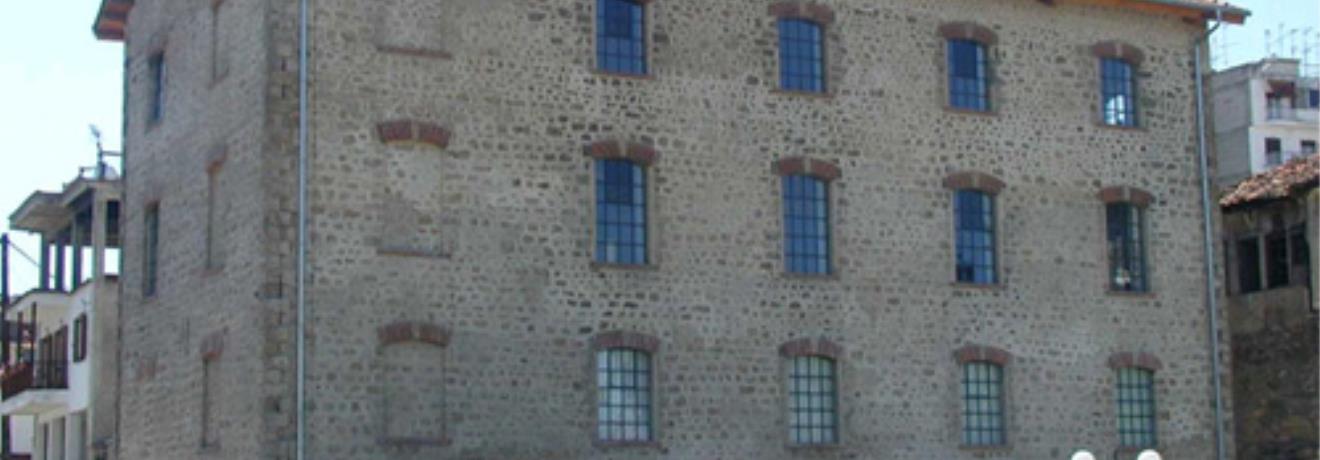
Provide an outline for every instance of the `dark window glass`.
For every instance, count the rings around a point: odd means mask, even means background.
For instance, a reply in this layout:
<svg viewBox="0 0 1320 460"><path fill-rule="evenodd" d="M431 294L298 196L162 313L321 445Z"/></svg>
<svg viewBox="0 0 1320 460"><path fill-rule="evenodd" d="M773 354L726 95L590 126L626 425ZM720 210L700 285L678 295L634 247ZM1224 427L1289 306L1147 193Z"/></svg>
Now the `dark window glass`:
<svg viewBox="0 0 1320 460"><path fill-rule="evenodd" d="M166 93L166 67L163 53L159 53L152 56L148 61L148 67L151 89L150 87L148 120L151 122L157 122L163 118Z"/></svg>
<svg viewBox="0 0 1320 460"><path fill-rule="evenodd" d="M600 70L617 73L642 75L647 73L644 8L640 1L633 0L597 0L597 65Z"/></svg>
<svg viewBox="0 0 1320 460"><path fill-rule="evenodd" d="M1118 370L1118 421L1121 446L1132 448L1154 447L1157 443L1156 428L1155 396L1153 372L1144 369L1132 368L1126 368Z"/></svg>
<svg viewBox="0 0 1320 460"><path fill-rule="evenodd" d="M143 296L152 296L156 293L157 283L159 232L159 205L151 205L146 210L144 220L144 243L143 262L144 266L143 275Z"/></svg>
<svg viewBox="0 0 1320 460"><path fill-rule="evenodd" d="M1130 203L1116 203L1107 205L1107 236L1110 267L1110 288L1117 291L1143 292L1147 290L1147 280L1145 254L1144 221L1144 208Z"/></svg>
<svg viewBox="0 0 1320 460"><path fill-rule="evenodd" d="M1289 99L1280 94L1271 92L1266 94L1267 110L1267 119L1281 119L1288 115L1288 106Z"/></svg>
<svg viewBox="0 0 1320 460"><path fill-rule="evenodd" d="M829 274L831 270L830 261L831 257L828 189L825 181L810 176L800 175L789 175L782 178L785 234L785 250L787 271L791 273L814 274Z"/></svg>
<svg viewBox="0 0 1320 460"><path fill-rule="evenodd" d="M597 352L597 387L598 391L597 410L597 436L599 440L617 442L648 442L652 440L651 365L650 355L644 351L622 348L614 348Z"/></svg>
<svg viewBox="0 0 1320 460"><path fill-rule="evenodd" d="M1260 265L1259 241L1255 238L1242 239L1237 243L1236 258L1238 273L1239 293L1247 293L1259 291L1262 287Z"/></svg>
<svg viewBox="0 0 1320 460"><path fill-rule="evenodd" d="M1309 283L1311 270L1311 262L1309 244L1307 240L1304 225L1300 225L1293 228L1291 235L1291 262L1292 272L1301 283L1305 284Z"/></svg>
<svg viewBox="0 0 1320 460"><path fill-rule="evenodd" d="M985 46L978 42L970 40L955 39L947 42L948 67L949 71L949 97L950 105L957 108L985 111L990 109L988 93L989 80Z"/></svg>
<svg viewBox="0 0 1320 460"><path fill-rule="evenodd" d="M789 404L790 413L789 438L793 444L806 445L837 444L837 398L835 364L833 360L823 357L809 356L793 358L790 363L789 386L790 399Z"/></svg>
<svg viewBox="0 0 1320 460"><path fill-rule="evenodd" d="M1320 107L1320 90L1315 90L1313 89L1308 91L1309 97L1310 107Z"/></svg>
<svg viewBox="0 0 1320 460"><path fill-rule="evenodd" d="M645 171L640 165L626 160L597 160L595 165L597 198L596 260L603 263L641 265L648 264L647 247L647 204Z"/></svg>
<svg viewBox="0 0 1320 460"><path fill-rule="evenodd" d="M997 282L995 210L994 197L988 193L972 190L960 190L955 193L956 242L957 252L956 273L958 282L984 284L992 284Z"/></svg>
<svg viewBox="0 0 1320 460"><path fill-rule="evenodd" d="M1265 151L1267 165L1277 165L1282 163L1282 146L1280 138L1265 138Z"/></svg>
<svg viewBox="0 0 1320 460"><path fill-rule="evenodd" d="M1120 59L1105 58L1101 60L1102 92L1102 118L1105 124L1120 126L1137 126L1137 116L1135 75L1131 64Z"/></svg>
<svg viewBox="0 0 1320 460"><path fill-rule="evenodd" d="M779 24L779 47L781 87L786 90L817 92L825 92L824 73L824 57L822 35L822 28L814 22L798 19L780 19Z"/></svg>
<svg viewBox="0 0 1320 460"><path fill-rule="evenodd" d="M81 362L85 359L87 352L87 317L85 313L75 319L73 327L74 330L73 335L73 362Z"/></svg>
<svg viewBox="0 0 1320 460"><path fill-rule="evenodd" d="M1317 152L1317 142L1312 140L1304 140L1300 142L1301 154L1306 155L1313 154Z"/></svg>
<svg viewBox="0 0 1320 460"><path fill-rule="evenodd" d="M987 362L972 362L964 365L963 392L964 409L963 444L970 446L1002 445L1005 443L1004 412L1002 397L1003 388L1003 371L1001 366Z"/></svg>
<svg viewBox="0 0 1320 460"><path fill-rule="evenodd" d="M1268 288L1286 287L1289 283L1290 264L1289 262L1288 239L1286 233L1277 232L1266 237L1266 280Z"/></svg>

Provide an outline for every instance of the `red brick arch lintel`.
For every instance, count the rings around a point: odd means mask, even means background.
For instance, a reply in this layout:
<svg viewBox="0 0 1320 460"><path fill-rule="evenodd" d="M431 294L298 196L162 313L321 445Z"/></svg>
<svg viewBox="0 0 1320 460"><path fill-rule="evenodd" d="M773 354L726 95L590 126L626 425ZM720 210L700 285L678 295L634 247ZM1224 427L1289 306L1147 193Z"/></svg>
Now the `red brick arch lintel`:
<svg viewBox="0 0 1320 460"><path fill-rule="evenodd" d="M955 351L954 356L959 364L965 364L973 362L987 362L995 364L1002 367L1010 364L1013 359L1013 355L1009 352L1003 349L991 346L975 344L969 344Z"/></svg>
<svg viewBox="0 0 1320 460"><path fill-rule="evenodd" d="M448 148L452 135L450 130L439 124L426 121L410 119L399 119L376 123L376 130L381 142L386 144L408 142L415 142L430 145L440 149Z"/></svg>
<svg viewBox="0 0 1320 460"><path fill-rule="evenodd" d="M802 19L811 21L823 26L833 23L836 17L835 13L832 8L826 5L816 3L796 1L783 1L774 3L769 6L769 14L780 19Z"/></svg>
<svg viewBox="0 0 1320 460"><path fill-rule="evenodd" d="M779 347L779 352L781 356L788 358L816 356L829 358L836 361L842 358L844 351L843 347L837 343L828 339L822 338L803 338L790 341L783 344Z"/></svg>
<svg viewBox="0 0 1320 460"><path fill-rule="evenodd" d="M409 321L398 321L379 328L377 332L379 344L383 347L408 342L418 342L443 347L449 345L450 335L448 330L438 325L430 323Z"/></svg>
<svg viewBox="0 0 1320 460"><path fill-rule="evenodd" d="M1107 364L1111 369L1136 368L1144 369L1152 372L1156 372L1162 370L1163 366L1162 362L1153 354L1146 352L1119 352L1111 355L1107 360Z"/></svg>

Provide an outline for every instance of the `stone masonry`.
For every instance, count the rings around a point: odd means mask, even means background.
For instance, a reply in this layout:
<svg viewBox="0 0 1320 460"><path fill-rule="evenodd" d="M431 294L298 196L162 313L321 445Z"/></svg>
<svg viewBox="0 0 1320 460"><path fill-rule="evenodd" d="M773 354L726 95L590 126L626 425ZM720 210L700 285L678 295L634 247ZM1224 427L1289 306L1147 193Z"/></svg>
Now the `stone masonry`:
<svg viewBox="0 0 1320 460"><path fill-rule="evenodd" d="M1108 456L1118 447L1113 363L1155 368L1160 449L1171 459L1212 459L1214 442L1190 47L1204 25L1171 15L1076 0L835 0L774 6L767 0L656 0L645 3L650 75L633 79L594 72L595 0L313 0L311 30L308 459L1059 459L1082 447ZM125 241L122 421L118 459L291 459L294 450L297 61L297 2L290 0L136 0L126 31L126 235L141 235L147 206L159 204L161 237L159 292L142 296L143 239ZM649 165L651 265L632 269L593 264L593 157L626 157ZM595 444L595 344L620 342L654 350L656 443L625 447ZM786 170L829 175L835 275L809 278L784 274L779 173ZM814 351L838 357L841 444L815 450L787 446L785 355ZM1000 284L981 288L954 283L952 194L945 184L969 184L998 192ZM1147 199L1151 293L1128 295L1106 292L1105 201L1115 196ZM961 448L961 361L977 355L1005 365L1008 446L990 450ZM827 95L778 92L775 15L786 7L826 20ZM991 33L992 114L946 110L944 33ZM1139 51L1140 129L1115 129L1098 125L1098 55ZM167 70L163 120L149 123L150 57L163 52ZM427 411L398 420L405 394Z"/></svg>

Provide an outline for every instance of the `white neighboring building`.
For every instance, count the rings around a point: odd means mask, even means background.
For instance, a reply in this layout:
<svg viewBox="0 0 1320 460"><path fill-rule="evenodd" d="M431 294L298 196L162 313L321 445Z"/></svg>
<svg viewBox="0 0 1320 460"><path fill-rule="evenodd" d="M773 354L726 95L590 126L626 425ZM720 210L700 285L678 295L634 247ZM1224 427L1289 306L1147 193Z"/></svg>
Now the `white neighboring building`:
<svg viewBox="0 0 1320 460"><path fill-rule="evenodd" d="M0 415L10 417L10 457L46 460L108 460L115 434L118 379L118 276L106 268L118 265L120 180L92 174L82 175L58 193L37 192L30 196L10 217L11 228L31 232L41 237L40 285L5 308L4 319L16 324L19 337L10 340L3 353L4 372L0 377L3 390Z"/></svg>
<svg viewBox="0 0 1320 460"><path fill-rule="evenodd" d="M1252 175L1266 171L1293 158L1316 152L1320 133L1320 79L1301 77L1299 60L1271 58L1214 73L1212 80L1212 96L1215 143L1218 163L1217 180L1221 187L1229 187Z"/></svg>

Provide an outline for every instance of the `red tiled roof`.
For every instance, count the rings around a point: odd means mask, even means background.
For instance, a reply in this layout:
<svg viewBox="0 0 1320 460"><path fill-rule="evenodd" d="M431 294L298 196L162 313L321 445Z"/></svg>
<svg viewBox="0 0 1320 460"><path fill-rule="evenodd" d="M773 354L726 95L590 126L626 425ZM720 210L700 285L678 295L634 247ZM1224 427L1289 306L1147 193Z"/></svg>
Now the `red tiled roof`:
<svg viewBox="0 0 1320 460"><path fill-rule="evenodd" d="M1316 187L1320 180L1320 154L1313 154L1306 157L1296 158L1269 171L1258 174L1247 179L1237 185L1234 190L1221 198L1220 205L1226 208L1288 197L1299 191Z"/></svg>

